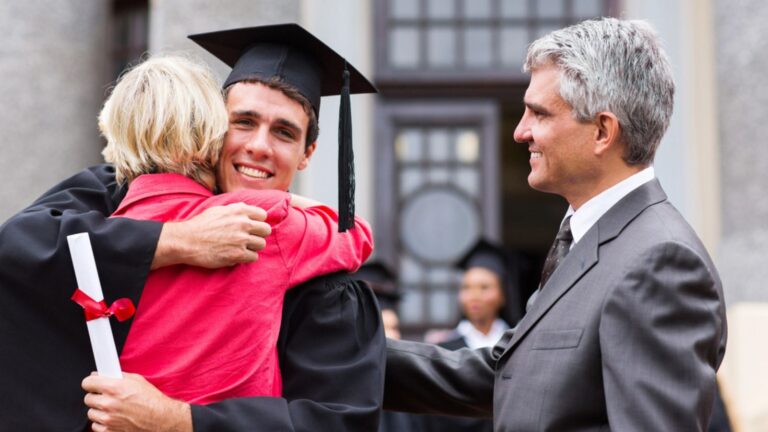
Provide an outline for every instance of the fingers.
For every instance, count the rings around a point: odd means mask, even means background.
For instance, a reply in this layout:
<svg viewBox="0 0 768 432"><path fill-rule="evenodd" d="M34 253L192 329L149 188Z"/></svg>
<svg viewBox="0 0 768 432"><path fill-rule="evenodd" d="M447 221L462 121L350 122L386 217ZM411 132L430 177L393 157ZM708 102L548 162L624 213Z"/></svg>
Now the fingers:
<svg viewBox="0 0 768 432"><path fill-rule="evenodd" d="M253 221L249 229L249 233L262 238L267 237L271 234L272 230L271 226L265 222L259 222Z"/></svg>
<svg viewBox="0 0 768 432"><path fill-rule="evenodd" d="M102 411L106 411L107 401L107 397L100 394L94 393L87 393L84 398L84 402L86 406L93 409Z"/></svg>
<svg viewBox="0 0 768 432"><path fill-rule="evenodd" d="M96 374L92 374L82 380L81 386L86 392L91 393L103 393L107 392L111 384L116 380L112 378L103 377Z"/></svg>
<svg viewBox="0 0 768 432"><path fill-rule="evenodd" d="M267 216L267 212L263 209L259 207L247 205L243 204L245 205L245 214L252 220L261 222L266 220Z"/></svg>
<svg viewBox="0 0 768 432"><path fill-rule="evenodd" d="M247 216L250 220L261 222L266 220L267 216L267 212L262 208L255 206L249 205L240 201L239 203L235 203L224 206L236 214L243 214Z"/></svg>
<svg viewBox="0 0 768 432"><path fill-rule="evenodd" d="M92 426L92 430L97 432L106 431L108 427L104 426L109 420L109 415L102 411L94 409L88 409L87 416L90 421L93 422Z"/></svg>
<svg viewBox="0 0 768 432"><path fill-rule="evenodd" d="M260 251L265 248L267 243L265 238L263 236L251 234L248 238L246 242L246 249L251 251L256 252Z"/></svg>

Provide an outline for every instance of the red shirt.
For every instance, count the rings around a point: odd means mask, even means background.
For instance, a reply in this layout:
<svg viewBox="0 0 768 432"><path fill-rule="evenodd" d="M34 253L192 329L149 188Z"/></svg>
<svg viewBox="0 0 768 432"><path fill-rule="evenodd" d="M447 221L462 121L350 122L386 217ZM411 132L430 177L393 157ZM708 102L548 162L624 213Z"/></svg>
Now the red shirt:
<svg viewBox="0 0 768 432"><path fill-rule="evenodd" d="M317 276L342 270L356 271L372 252L373 243L370 227L360 218L355 219L355 229L339 234L336 211L324 206L301 209L290 206L289 193L272 190L248 190L216 195L191 179L175 174L141 175L133 181L125 198L113 215L145 220L168 221L185 220L212 206L243 202L265 208L272 231L257 262L213 270L183 265L172 266L152 271L148 278L120 359L123 370L141 374L167 395L187 402L204 404L235 397L281 395L281 380L276 349L284 295L287 289Z"/></svg>

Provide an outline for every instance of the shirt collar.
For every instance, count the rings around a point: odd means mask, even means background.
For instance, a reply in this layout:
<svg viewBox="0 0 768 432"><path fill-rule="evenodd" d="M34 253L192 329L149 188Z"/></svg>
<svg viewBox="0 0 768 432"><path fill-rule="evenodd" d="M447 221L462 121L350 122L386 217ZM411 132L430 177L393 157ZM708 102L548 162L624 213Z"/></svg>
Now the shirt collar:
<svg viewBox="0 0 768 432"><path fill-rule="evenodd" d="M467 320L462 320L458 325L456 329L457 333L463 337L467 346L472 349L494 346L509 327L506 322L500 319L496 319L492 324L488 335L484 334L478 330Z"/></svg>
<svg viewBox="0 0 768 432"><path fill-rule="evenodd" d="M653 167L651 166L625 179L587 201L576 212L570 206L565 217L571 216L570 224L573 237L573 242L571 247L576 244L597 221L612 207L624 197L637 188L655 178L655 172Z"/></svg>
<svg viewBox="0 0 768 432"><path fill-rule="evenodd" d="M173 173L162 173L160 174L143 174L136 178L130 183L127 194L119 206L117 211L127 207L136 202L151 197L173 193L189 194L204 197L208 197L213 195L213 193L196 181L182 175Z"/></svg>

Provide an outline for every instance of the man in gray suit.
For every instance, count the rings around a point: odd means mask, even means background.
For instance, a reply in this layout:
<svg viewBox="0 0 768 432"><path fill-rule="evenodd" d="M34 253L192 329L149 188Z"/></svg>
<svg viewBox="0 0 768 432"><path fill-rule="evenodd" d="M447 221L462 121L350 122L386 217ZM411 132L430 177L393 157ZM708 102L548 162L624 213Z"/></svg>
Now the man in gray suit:
<svg viewBox="0 0 768 432"><path fill-rule="evenodd" d="M525 112L515 132L515 140L529 146L531 171L527 181L534 189L563 196L571 205L547 261L540 288L525 317L491 349L451 351L413 342L388 341L385 398L385 409L470 416L494 416L494 431L604 431L683 432L707 430L715 392L715 374L725 351L726 325L721 283L715 267L698 237L668 200L653 172L652 161L672 113L674 86L669 62L653 29L645 22L608 19L586 22L553 32L531 44L524 67L533 74L525 96Z"/></svg>

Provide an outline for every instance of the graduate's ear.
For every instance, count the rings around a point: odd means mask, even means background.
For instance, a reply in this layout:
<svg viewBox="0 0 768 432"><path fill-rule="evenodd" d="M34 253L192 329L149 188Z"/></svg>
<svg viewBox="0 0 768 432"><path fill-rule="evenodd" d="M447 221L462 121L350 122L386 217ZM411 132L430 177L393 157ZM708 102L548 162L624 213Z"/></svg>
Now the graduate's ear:
<svg viewBox="0 0 768 432"><path fill-rule="evenodd" d="M306 148L301 160L300 161L298 166L298 170L303 170L307 167L312 156L316 148L317 143L315 141Z"/></svg>
<svg viewBox="0 0 768 432"><path fill-rule="evenodd" d="M605 155L608 151L617 150L621 144L620 139L621 128L618 119L614 113L605 111L598 113L595 119L595 155L600 156Z"/></svg>

